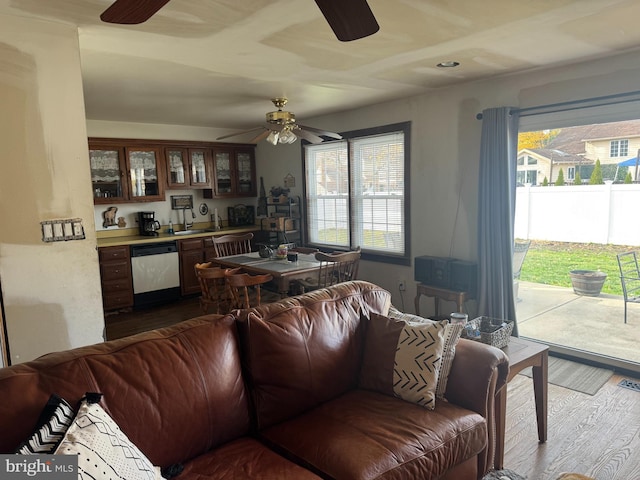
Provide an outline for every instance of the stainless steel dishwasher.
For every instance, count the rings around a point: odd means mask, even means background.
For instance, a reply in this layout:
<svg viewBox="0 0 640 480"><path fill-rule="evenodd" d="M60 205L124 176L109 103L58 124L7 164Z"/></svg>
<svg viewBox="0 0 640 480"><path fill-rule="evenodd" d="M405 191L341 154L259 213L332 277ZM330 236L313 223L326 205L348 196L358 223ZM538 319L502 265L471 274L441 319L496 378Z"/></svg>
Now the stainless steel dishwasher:
<svg viewBox="0 0 640 480"><path fill-rule="evenodd" d="M134 307L144 307L167 303L177 300L180 296L179 257L176 241L131 245L131 260L134 296Z"/></svg>

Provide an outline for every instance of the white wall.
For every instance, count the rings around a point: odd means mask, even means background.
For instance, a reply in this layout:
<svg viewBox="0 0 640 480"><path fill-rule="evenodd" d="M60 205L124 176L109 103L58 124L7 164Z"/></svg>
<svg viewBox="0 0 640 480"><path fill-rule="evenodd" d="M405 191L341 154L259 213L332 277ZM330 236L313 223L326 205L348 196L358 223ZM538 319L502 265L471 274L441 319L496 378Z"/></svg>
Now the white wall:
<svg viewBox="0 0 640 480"><path fill-rule="evenodd" d="M104 325L93 215L93 206L88 159L77 31L75 27L11 16L0 15L0 169L0 217L2 221L0 232L0 276L12 364L27 361L45 353L102 341ZM40 223L44 219L82 218L87 239L43 244Z"/></svg>
<svg viewBox="0 0 640 480"><path fill-rule="evenodd" d="M333 115L300 119L302 123L339 132L405 121L412 121L411 203L412 207L411 228L412 257L423 255L451 256L467 260L476 260L478 172L481 125L475 115L486 108L502 106L526 107L638 90L640 82L640 54L636 52L602 60L537 71L455 86L415 97L394 101ZM376 283L392 291L394 305L412 311L415 288L413 268L366 262L361 262L359 277ZM289 172L302 180L300 149L293 146L274 148L262 143L258 149L260 161L267 160L274 177ZM407 291L402 299L396 287L400 279L407 280ZM433 313L432 300L423 300L421 313ZM633 118L633 113L628 107L620 119ZM595 118L584 118L583 123L590 123ZM533 117L528 117L528 125L534 125ZM573 120L580 113L572 112ZM443 309L455 307L452 303ZM617 119L614 113L609 119Z"/></svg>

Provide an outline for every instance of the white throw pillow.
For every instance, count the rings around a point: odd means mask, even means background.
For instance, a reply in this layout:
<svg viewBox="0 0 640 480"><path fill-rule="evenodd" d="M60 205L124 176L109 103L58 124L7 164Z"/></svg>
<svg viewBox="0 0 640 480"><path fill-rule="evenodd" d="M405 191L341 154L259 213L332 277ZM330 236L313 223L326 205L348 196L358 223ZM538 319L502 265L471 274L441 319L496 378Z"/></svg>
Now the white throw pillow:
<svg viewBox="0 0 640 480"><path fill-rule="evenodd" d="M443 398L445 393L449 374L455 355L455 350L462 332L464 329L464 324L453 324L449 323L445 329L444 338L444 347L442 357L442 363L440 369L436 391L436 398ZM437 323L436 321L428 319L412 314L401 312L392 306L389 312L388 317L397 319L412 323L416 322L429 323Z"/></svg>
<svg viewBox="0 0 640 480"><path fill-rule="evenodd" d="M157 480L162 479L160 468L153 465L146 457L128 438L115 422L98 403L89 403L83 398L78 412L73 422L67 431L64 438L54 453L57 454L78 455L78 479L100 479Z"/></svg>
<svg viewBox="0 0 640 480"><path fill-rule="evenodd" d="M393 389L395 394L404 400L416 403L430 409L435 408L435 395L439 374L444 344L444 331L446 327L446 322L424 323L413 323L405 322L405 327L401 330L398 340L394 362L393 379Z"/></svg>

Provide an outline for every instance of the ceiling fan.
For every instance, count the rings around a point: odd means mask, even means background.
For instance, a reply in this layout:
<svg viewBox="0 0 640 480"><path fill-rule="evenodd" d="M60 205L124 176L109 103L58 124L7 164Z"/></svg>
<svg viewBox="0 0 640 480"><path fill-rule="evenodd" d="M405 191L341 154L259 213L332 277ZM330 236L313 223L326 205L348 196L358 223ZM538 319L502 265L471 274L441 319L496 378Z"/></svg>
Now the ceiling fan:
<svg viewBox="0 0 640 480"><path fill-rule="evenodd" d="M379 26L366 0L314 0L337 37L341 41L353 41L374 34L379 30ZM146 21L171 0L117 0L101 14L100 19L105 22L120 24L138 24Z"/></svg>
<svg viewBox="0 0 640 480"><path fill-rule="evenodd" d="M312 143L321 143L324 141L323 136L335 139L342 139L342 136L336 133L298 124L296 122L294 113L282 110L288 100L282 96L271 100L278 110L266 113L266 124L250 129L218 137L217 140L222 140L231 137L245 134L257 131L261 132L249 141L253 143L266 139L270 143L274 145L279 144L290 144L295 142L298 137L302 138Z"/></svg>

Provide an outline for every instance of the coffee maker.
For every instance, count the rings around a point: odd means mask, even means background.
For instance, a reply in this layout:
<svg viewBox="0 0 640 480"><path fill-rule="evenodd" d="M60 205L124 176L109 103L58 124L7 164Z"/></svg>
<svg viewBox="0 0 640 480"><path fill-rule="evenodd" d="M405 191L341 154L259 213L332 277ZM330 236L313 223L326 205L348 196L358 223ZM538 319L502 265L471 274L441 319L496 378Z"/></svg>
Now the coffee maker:
<svg viewBox="0 0 640 480"><path fill-rule="evenodd" d="M140 235L147 236L158 236L161 227L159 222L155 220L155 212L138 212L138 223L139 227Z"/></svg>

